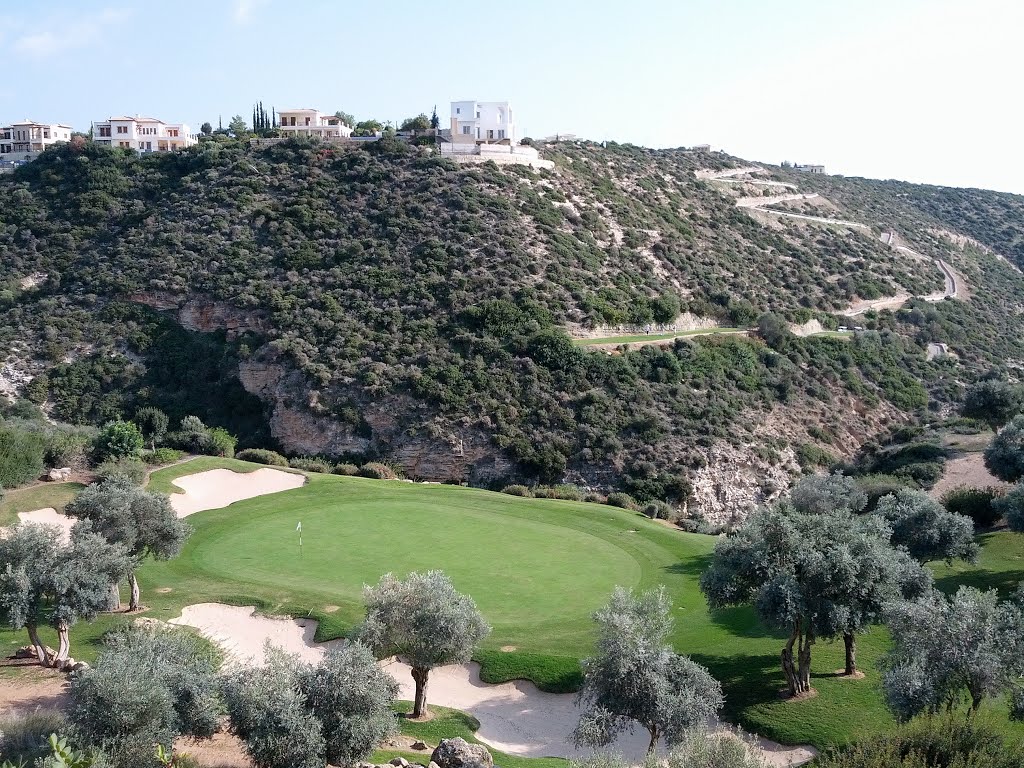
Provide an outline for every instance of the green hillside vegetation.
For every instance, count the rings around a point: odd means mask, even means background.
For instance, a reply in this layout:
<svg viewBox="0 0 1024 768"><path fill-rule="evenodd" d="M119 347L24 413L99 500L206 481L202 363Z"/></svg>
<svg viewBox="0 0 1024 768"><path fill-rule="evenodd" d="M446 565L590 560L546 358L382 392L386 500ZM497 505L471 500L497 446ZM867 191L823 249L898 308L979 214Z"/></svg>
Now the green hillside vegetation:
<svg viewBox="0 0 1024 768"><path fill-rule="evenodd" d="M269 404L244 391L236 377L239 362L278 363L301 374L286 397L314 416L340 424L346 448L321 451L360 460L389 457L402 441L467 437L512 460L507 470L473 466L467 480L496 487L515 481L556 482L568 476L647 499L684 500L691 472L715 442L750 443L758 416L780 406L811 427L810 407L852 395L870 408L884 401L908 416L959 397L961 383L1009 352L1020 329L1000 308L1020 302L1019 287L1006 263L977 249L961 252L925 227L943 212L885 206L884 185L844 179L805 180L842 203L845 215L867 215L872 227L894 227L923 250L945 243L943 254L993 302L942 302L864 318L865 331L851 339L754 339L705 336L614 356L587 354L565 332L573 327L666 324L684 310L730 327L750 327L767 310L795 323L816 317L833 330L841 323L831 313L855 299L936 288L935 267L889 248L872 233L791 223L769 228L735 207L728 191L692 176L705 159L679 151L651 151L623 145L561 144L546 148L559 172L491 166L461 167L391 140L343 150L294 140L260 151L240 142L213 139L186 153L142 156L83 144L58 148L0 180L6 204L0 212L0 344L29 352L24 363L40 373L24 393L65 421L97 424L153 404L176 420L189 413L234 432L245 446L277 447L268 426ZM238 328L201 333L182 329L165 310L193 297L212 302L237 319ZM961 359L926 362L923 347L930 341L947 342ZM993 192L977 208L1001 210ZM47 279L23 289L23 278L39 274Z"/></svg>

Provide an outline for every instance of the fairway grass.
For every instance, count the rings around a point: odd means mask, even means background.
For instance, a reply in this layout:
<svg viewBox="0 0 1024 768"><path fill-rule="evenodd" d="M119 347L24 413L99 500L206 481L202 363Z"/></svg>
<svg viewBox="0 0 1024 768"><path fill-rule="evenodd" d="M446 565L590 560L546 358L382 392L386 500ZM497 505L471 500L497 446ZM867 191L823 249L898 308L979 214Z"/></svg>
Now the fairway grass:
<svg viewBox="0 0 1024 768"><path fill-rule="evenodd" d="M823 748L895 727L880 696L878 662L889 641L880 627L858 638L858 659L867 679L848 681L833 672L843 666L843 643L820 641L814 646L812 683L819 696L795 703L780 699L779 655L785 639L761 626L749 607L710 612L697 584L708 563L717 538L674 530L627 511L604 505L517 497L470 488L312 474L304 487L235 503L228 508L197 513L187 520L196 529L177 560L145 563L139 574L148 616L161 619L176 617L183 606L207 601L256 606L268 613L308 616L319 620L318 641L345 635L363 617L362 588L389 571L401 576L415 570L444 569L458 588L474 598L494 630L475 656L487 683L530 678L543 689L560 692L575 689L581 680L579 661L593 651L593 610L606 602L614 584L643 590L663 583L672 601L675 648L705 665L723 684L726 696L725 717L748 730L786 744L808 743ZM959 583L997 587L1006 595L1024 578L1024 536L1007 532L982 535L983 553L978 564L934 567L941 588L953 591ZM205 457L154 472L149 487L172 492L174 478L219 467L251 472L262 465ZM91 661L103 632L127 618L115 614L72 629L73 656ZM986 705L1015 736L1024 736L1024 727L1007 721L1005 704ZM0 651L25 644L24 633L1 632ZM303 549L300 555L296 524L302 522Z"/></svg>
<svg viewBox="0 0 1024 768"><path fill-rule="evenodd" d="M743 333L745 329L729 327L713 327L657 334L640 334L609 337L576 339L572 342L579 346L622 344L668 340L693 336L721 334L732 334Z"/></svg>
<svg viewBox="0 0 1024 768"><path fill-rule="evenodd" d="M0 526L9 526L18 522L18 514L51 507L60 513L85 485L75 482L65 482L63 483L45 483L7 491L0 501Z"/></svg>

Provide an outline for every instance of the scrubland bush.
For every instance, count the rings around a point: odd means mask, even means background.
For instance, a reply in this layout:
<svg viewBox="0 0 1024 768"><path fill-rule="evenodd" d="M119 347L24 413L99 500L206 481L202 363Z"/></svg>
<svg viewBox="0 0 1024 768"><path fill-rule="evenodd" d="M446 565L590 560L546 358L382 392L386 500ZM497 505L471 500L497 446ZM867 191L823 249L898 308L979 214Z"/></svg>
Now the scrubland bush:
<svg viewBox="0 0 1024 768"><path fill-rule="evenodd" d="M143 452L141 458L148 464L157 466L171 464L180 460L186 455L181 451L173 448L161 447L154 450Z"/></svg>
<svg viewBox="0 0 1024 768"><path fill-rule="evenodd" d="M332 469L332 473L337 475L350 476L358 475L359 471L359 467L357 465L349 463L337 463Z"/></svg>
<svg viewBox="0 0 1024 768"><path fill-rule="evenodd" d="M146 463L138 459L122 459L120 460L108 460L98 465L95 471L99 481L116 480L126 481L135 485L142 485L145 479L147 471Z"/></svg>
<svg viewBox="0 0 1024 768"><path fill-rule="evenodd" d="M501 492L509 495L530 498L534 496L533 492L527 486L519 484L512 484L504 487Z"/></svg>
<svg viewBox="0 0 1024 768"><path fill-rule="evenodd" d="M948 511L966 516L972 519L976 529L987 528L995 524L1002 515L993 503L1002 495L1000 491L993 487L983 488L973 488L962 485L947 492L942 496L941 501Z"/></svg>
<svg viewBox="0 0 1024 768"><path fill-rule="evenodd" d="M636 500L630 494L623 492L613 492L608 495L606 503L613 506L629 510L636 510L638 507Z"/></svg>
<svg viewBox="0 0 1024 768"><path fill-rule="evenodd" d="M391 466L378 462L368 462L359 469L359 476L372 479L385 480L391 480L398 479L399 475Z"/></svg>
<svg viewBox="0 0 1024 768"><path fill-rule="evenodd" d="M274 466L286 467L289 466L289 460L284 456L272 450L255 448L247 448L238 452L235 457L240 460Z"/></svg>
<svg viewBox="0 0 1024 768"><path fill-rule="evenodd" d="M327 474L331 472L332 466L325 460L313 457L296 457L288 460L288 466L292 468L310 472Z"/></svg>

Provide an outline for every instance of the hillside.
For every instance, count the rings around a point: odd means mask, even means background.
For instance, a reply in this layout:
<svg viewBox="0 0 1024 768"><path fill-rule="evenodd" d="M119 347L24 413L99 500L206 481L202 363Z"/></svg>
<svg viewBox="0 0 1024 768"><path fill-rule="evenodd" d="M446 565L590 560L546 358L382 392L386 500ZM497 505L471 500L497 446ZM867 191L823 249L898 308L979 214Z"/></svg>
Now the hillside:
<svg viewBox="0 0 1024 768"><path fill-rule="evenodd" d="M176 419L190 413L240 434L243 444L277 446L291 453L382 459L402 465L408 477L496 486L512 482L573 482L676 503L715 522L785 488L800 467L852 456L860 445L893 424L948 413L962 386L993 366L1019 366L1023 199L1011 195L797 174L768 166L714 180L709 175L750 164L728 156L566 143L541 148L556 170L457 165L391 140L347 149L291 142L256 151L241 143L211 141L182 154L138 156L87 145L61 147L0 180L0 344L11 351L0 373L0 391L17 391L66 421L95 424L153 403ZM763 337L707 334L624 351L579 347L571 338L711 326L749 328L767 313L804 328L860 327L855 335L792 336L779 321ZM938 258L958 277L957 298L942 299L947 281ZM902 311L874 313L871 304L890 299ZM939 342L955 355L929 358L928 345Z"/></svg>

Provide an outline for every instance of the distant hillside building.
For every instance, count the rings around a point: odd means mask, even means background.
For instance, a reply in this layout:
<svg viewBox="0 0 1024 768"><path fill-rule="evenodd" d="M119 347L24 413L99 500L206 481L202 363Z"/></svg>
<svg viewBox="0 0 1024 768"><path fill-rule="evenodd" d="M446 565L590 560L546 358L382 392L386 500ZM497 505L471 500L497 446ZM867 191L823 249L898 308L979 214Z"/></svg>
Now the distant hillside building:
<svg viewBox="0 0 1024 768"><path fill-rule="evenodd" d="M690 151L694 152L707 153L711 153L711 145L707 144L697 144L690 147Z"/></svg>
<svg viewBox="0 0 1024 768"><path fill-rule="evenodd" d="M825 174L825 166L821 165L795 164L793 167L796 171L814 174Z"/></svg>
<svg viewBox="0 0 1024 768"><path fill-rule="evenodd" d="M451 102L451 138L453 142L478 142L514 144L517 140L515 123L513 111L508 101L492 102L485 102L473 100Z"/></svg>
<svg viewBox="0 0 1024 768"><path fill-rule="evenodd" d="M41 124L27 119L7 126L0 127L0 159L8 163L31 160L48 147L56 143L70 141L72 128L62 124Z"/></svg>
<svg viewBox="0 0 1024 768"><path fill-rule="evenodd" d="M197 137L191 133L189 126L184 124L168 124L154 118L142 117L116 116L102 122L94 122L92 126L94 142L109 146L136 150L141 153L175 151L197 144Z"/></svg>
<svg viewBox="0 0 1024 768"><path fill-rule="evenodd" d="M285 137L295 135L328 139L348 138L352 133L352 129L346 125L336 116L324 114L315 109L294 109L277 112L279 123L277 130Z"/></svg>

